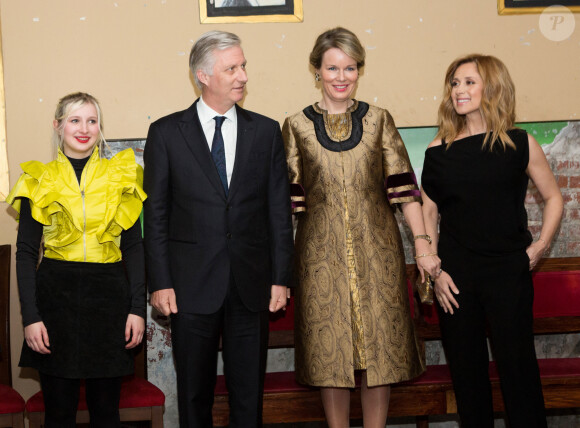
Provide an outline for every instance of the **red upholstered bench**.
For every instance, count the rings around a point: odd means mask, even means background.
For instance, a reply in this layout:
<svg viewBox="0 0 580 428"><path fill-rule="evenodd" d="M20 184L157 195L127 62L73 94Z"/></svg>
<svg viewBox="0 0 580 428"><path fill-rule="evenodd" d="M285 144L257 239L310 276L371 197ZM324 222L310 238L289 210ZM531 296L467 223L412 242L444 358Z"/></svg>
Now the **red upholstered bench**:
<svg viewBox="0 0 580 428"><path fill-rule="evenodd" d="M571 333L580 332L580 258L555 258L543 260L538 266L534 278L535 297L534 306L534 334ZM411 381L393 385L389 408L389 417L415 416L417 427L428 428L428 416L456 413L456 405L449 371L447 365L431 365L423 375ZM319 390L295 383L294 372L266 373L265 383L263 423L293 423L325 420ZM580 357L540 359L539 363L546 406L550 409L570 409L580 407ZM294 347L293 328L293 307L291 303L285 313L275 315L270 322L269 348L290 348ZM416 331L422 341L440 340L440 333L436 312L432 306L418 304L411 298L412 311L417 310L415 316ZM218 376L213 413L215 426L228 426L228 397L223 376ZM493 389L495 411L503 411L503 404L495 362L490 362L490 373ZM363 417L359 391L351 395L351 418L356 419ZM407 265L409 284L414 283L417 273L414 265Z"/></svg>
<svg viewBox="0 0 580 428"><path fill-rule="evenodd" d="M533 309L536 322L541 319L549 318L576 317L580 316L580 266L570 266L576 268L575 270L565 271L553 271L547 269L552 269L557 268L557 264L566 259L559 258L557 259L547 259L543 260L538 268L547 270L539 270L533 273L534 289L534 304ZM438 324L438 320L437 313L432 306L426 305L422 305L421 310L425 321L430 324ZM575 260L580 258L569 258Z"/></svg>

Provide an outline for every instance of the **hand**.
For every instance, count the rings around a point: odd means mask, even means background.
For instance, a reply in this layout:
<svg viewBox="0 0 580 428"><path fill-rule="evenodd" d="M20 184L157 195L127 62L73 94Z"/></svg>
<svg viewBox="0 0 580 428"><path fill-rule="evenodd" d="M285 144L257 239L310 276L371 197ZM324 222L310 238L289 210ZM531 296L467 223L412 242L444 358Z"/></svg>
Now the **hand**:
<svg viewBox="0 0 580 428"><path fill-rule="evenodd" d="M421 275L421 282L425 282L425 271L434 279L438 278L441 273L441 261L438 256L429 256L423 257L416 259L418 269Z"/></svg>
<svg viewBox="0 0 580 428"><path fill-rule="evenodd" d="M145 329L145 323L143 318L137 315L129 314L127 319L125 331L125 341L128 342L125 347L127 349L131 349L135 347L141 343Z"/></svg>
<svg viewBox="0 0 580 428"><path fill-rule="evenodd" d="M287 301L290 297L290 289L285 286L277 285L272 285L271 292L271 297L269 307L270 312L274 313L281 309L285 310L286 308Z"/></svg>
<svg viewBox="0 0 580 428"><path fill-rule="evenodd" d="M178 312L175 293L174 289L171 288L167 289L163 289L153 292L150 300L151 304L157 311L166 316Z"/></svg>
<svg viewBox="0 0 580 428"><path fill-rule="evenodd" d="M293 215L292 216L292 222L293 230L296 230L297 226L298 226L298 222L299 220L297 215L295 214Z"/></svg>
<svg viewBox="0 0 580 428"><path fill-rule="evenodd" d="M453 307L454 306L459 309L459 305L454 296L455 295L459 294L459 290L454 283L452 279L448 273L442 270L440 274L437 279L436 277L434 288L434 293L440 305L446 314L448 311L450 314L454 314Z"/></svg>
<svg viewBox="0 0 580 428"><path fill-rule="evenodd" d="M529 268L530 272L536 265L543 256L548 247L545 244L545 243L539 240L540 241L533 242L528 248L527 246L526 252L530 261Z"/></svg>
<svg viewBox="0 0 580 428"><path fill-rule="evenodd" d="M41 354L50 354L51 352L49 348L50 346L49 339L46 327L42 321L40 321L29 325L25 327L24 332L25 339L27 344L32 350Z"/></svg>

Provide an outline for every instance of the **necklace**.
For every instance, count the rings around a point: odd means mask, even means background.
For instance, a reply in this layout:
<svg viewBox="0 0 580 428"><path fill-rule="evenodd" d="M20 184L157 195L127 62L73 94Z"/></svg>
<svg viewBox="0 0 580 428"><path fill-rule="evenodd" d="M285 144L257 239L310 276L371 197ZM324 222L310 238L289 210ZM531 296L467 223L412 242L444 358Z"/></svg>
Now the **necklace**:
<svg viewBox="0 0 580 428"><path fill-rule="evenodd" d="M339 114L326 115L325 120L328 133L331 138L335 141L342 141L346 139L349 135L351 130L350 121L350 113L341 113Z"/></svg>

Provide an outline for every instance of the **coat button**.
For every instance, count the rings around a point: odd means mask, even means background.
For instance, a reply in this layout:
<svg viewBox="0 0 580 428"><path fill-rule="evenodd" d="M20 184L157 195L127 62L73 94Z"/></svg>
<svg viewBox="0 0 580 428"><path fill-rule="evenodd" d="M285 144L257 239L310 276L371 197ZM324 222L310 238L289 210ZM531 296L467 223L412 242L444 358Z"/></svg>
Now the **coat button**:
<svg viewBox="0 0 580 428"><path fill-rule="evenodd" d="M226 235L227 239L231 239L232 235L232 234L228 232Z"/></svg>

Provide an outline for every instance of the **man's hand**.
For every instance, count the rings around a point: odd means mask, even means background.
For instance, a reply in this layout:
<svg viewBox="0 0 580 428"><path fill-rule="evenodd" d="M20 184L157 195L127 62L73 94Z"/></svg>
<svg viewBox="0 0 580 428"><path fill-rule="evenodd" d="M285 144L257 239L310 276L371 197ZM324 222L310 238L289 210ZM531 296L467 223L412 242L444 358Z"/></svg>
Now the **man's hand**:
<svg viewBox="0 0 580 428"><path fill-rule="evenodd" d="M287 301L290 297L290 289L285 286L277 285L272 285L271 292L271 297L269 307L270 312L276 312L281 309L285 310Z"/></svg>
<svg viewBox="0 0 580 428"><path fill-rule="evenodd" d="M157 311L166 316L168 316L173 313L177 313L178 311L177 307L176 300L175 292L173 288L164 289L153 292L150 299L151 304Z"/></svg>

